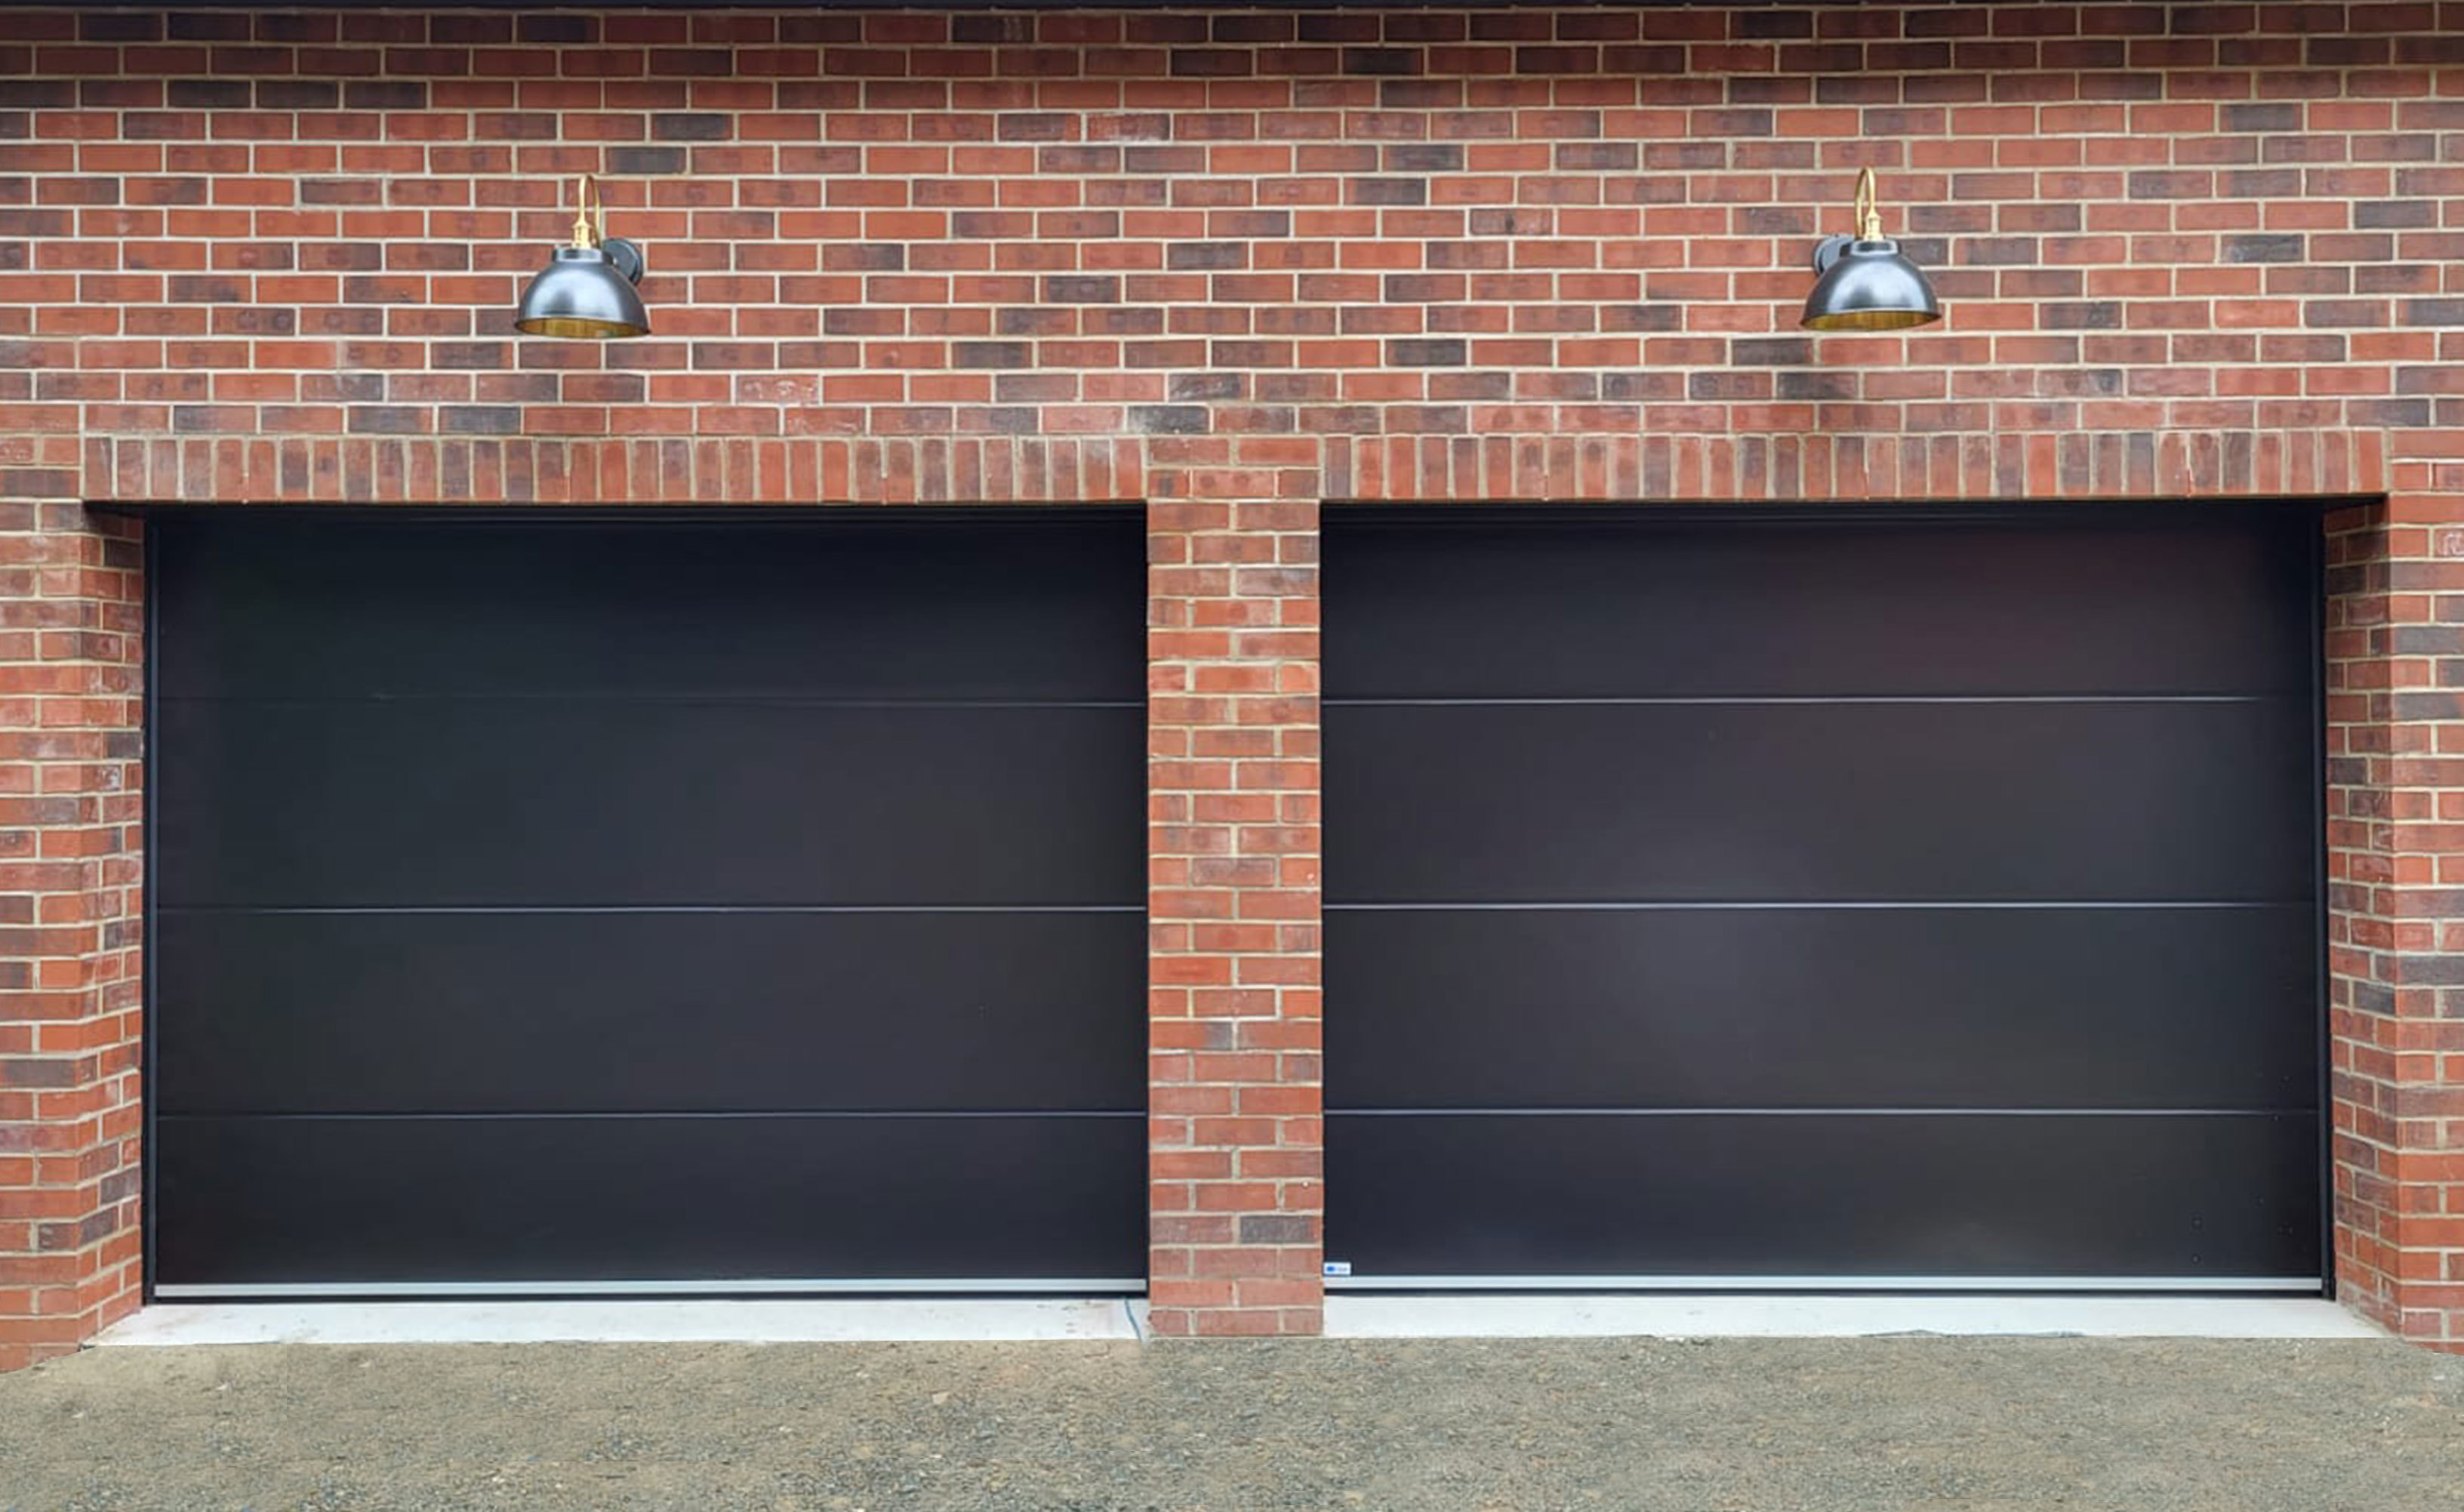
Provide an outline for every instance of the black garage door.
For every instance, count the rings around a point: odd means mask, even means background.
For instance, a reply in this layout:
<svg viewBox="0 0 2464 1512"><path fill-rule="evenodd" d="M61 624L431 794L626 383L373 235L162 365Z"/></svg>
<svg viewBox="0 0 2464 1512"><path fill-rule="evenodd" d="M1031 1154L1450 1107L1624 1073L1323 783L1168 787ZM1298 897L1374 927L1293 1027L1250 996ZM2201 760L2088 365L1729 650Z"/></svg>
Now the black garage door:
<svg viewBox="0 0 2464 1512"><path fill-rule="evenodd" d="M1092 512L675 522L170 516L156 519L153 1275L160 1294L595 1287L661 1283L767 1290L835 1284L1137 1286L1143 1272L1143 538L1134 516Z"/></svg>
<svg viewBox="0 0 2464 1512"><path fill-rule="evenodd" d="M1329 1259L1359 1283L1800 1283L2318 1284L2322 1266L2316 515L2287 508L2000 516L1822 515L1330 512L1325 552Z"/></svg>

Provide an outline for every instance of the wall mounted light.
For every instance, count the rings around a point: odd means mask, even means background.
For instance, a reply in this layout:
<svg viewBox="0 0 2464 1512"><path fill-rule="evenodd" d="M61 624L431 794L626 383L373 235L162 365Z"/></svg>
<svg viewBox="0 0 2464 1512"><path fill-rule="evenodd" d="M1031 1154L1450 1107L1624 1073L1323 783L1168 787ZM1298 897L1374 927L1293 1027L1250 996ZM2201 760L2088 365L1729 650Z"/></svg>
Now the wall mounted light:
<svg viewBox="0 0 2464 1512"><path fill-rule="evenodd" d="M1856 190L1856 232L1826 237L1815 249L1814 265L1820 275L1808 298L1801 323L1805 328L1825 331L1887 331L1932 323L1942 318L1941 304L1924 273L1882 235L1873 169L1860 169Z"/></svg>
<svg viewBox="0 0 2464 1512"><path fill-rule="evenodd" d="M647 336L649 328L646 310L636 289L646 268L643 251L632 241L606 237L604 197L598 203L598 225L594 231L590 217L591 181L586 175L579 182L577 213L571 245L558 248L550 264L531 279L517 309L515 328L526 334L561 338L600 340Z"/></svg>

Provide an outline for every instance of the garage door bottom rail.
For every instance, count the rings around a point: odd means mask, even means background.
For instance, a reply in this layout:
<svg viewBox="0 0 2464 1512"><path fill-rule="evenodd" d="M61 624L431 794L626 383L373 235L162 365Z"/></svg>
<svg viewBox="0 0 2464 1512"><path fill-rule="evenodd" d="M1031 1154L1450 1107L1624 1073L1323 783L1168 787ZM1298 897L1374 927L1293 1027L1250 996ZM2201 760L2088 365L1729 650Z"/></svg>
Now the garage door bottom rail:
<svg viewBox="0 0 2464 1512"><path fill-rule="evenodd" d="M1329 1291L1436 1292L1739 1293L2089 1293L2260 1294L2317 1297L2325 1291L2320 1277L2098 1277L1963 1275L1907 1276L1812 1275L1758 1276L1713 1275L1352 1276L1331 1261L1325 1284Z"/></svg>
<svg viewBox="0 0 2464 1512"><path fill-rule="evenodd" d="M1033 1278L606 1280L495 1282L296 1282L161 1284L151 1289L153 1298L165 1301L227 1301L332 1299L398 1300L515 1298L623 1298L852 1296L1143 1296L1147 1288L1143 1278Z"/></svg>

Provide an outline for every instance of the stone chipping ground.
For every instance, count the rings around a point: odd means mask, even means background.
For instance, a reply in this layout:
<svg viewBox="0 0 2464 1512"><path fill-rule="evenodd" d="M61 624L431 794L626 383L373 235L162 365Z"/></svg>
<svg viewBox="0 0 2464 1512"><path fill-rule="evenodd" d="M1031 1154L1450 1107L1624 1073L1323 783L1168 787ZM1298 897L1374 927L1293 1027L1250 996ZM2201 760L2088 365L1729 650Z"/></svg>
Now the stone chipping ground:
<svg viewBox="0 0 2464 1512"><path fill-rule="evenodd" d="M1370 1508L1435 1512L2441 1512L2464 1507L2464 1360L2386 1341L2208 1342L1900 1338L1875 1340L1291 1341L1256 1344L276 1346L98 1349L0 1379L0 1509L603 1509L606 1512L1251 1512Z"/></svg>

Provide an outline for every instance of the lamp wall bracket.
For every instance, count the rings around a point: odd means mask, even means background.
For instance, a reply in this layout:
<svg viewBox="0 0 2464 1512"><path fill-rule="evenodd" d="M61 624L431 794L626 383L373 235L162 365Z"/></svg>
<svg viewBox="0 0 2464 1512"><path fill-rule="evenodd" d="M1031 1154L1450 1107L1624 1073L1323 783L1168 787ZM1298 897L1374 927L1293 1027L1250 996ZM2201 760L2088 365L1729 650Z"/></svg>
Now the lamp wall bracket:
<svg viewBox="0 0 2464 1512"><path fill-rule="evenodd" d="M603 237L598 246L614 269L634 285L639 285L646 272L646 257L639 245L626 238Z"/></svg>

